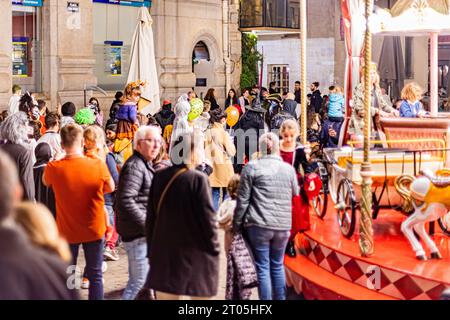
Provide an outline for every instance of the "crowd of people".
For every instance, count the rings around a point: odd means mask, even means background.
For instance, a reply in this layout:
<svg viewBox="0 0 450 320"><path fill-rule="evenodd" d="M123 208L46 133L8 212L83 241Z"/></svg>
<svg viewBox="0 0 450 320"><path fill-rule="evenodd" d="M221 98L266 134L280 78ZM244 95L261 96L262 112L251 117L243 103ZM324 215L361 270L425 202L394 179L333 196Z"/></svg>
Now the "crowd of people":
<svg viewBox="0 0 450 320"><path fill-rule="evenodd" d="M209 89L203 101L192 91L180 96L174 105L165 99L161 110L153 116L140 113L138 103L144 83L138 81L127 85L123 92L116 92L106 123L98 100L93 96L86 107L77 109L74 103L66 102L56 111L49 111L44 103L15 85L7 113L2 114L0 129L0 177L1 207L0 245L2 249L0 282L8 284L0 288L0 298L35 299L78 299L77 288L89 289L89 299L104 299L104 273L107 268L106 261L119 261L118 245L124 248L128 262L128 281L121 299L208 299L217 295L219 274L219 253L224 249L227 255L227 299L249 299L253 288L257 286L260 300L286 299L286 282L283 263L284 255L296 256L292 241L296 234L309 228L309 201L321 189L321 181L315 172L315 163L311 161L309 145L300 145L298 119L300 114L301 86L296 81L294 91L280 94L275 86L243 89L240 97L234 89L230 89L222 107L214 89ZM308 139L312 142L315 135L324 146L337 146L346 110L342 87L330 86L328 95L322 96L319 82L313 82L308 95ZM376 68L372 66L373 100L371 114L383 116L422 117L424 113L421 103L422 91L414 82L405 86L397 110L380 88ZM350 133L360 135L363 127L363 87L355 87ZM77 268L79 247L83 248L86 263L83 271ZM218 227L225 230L224 248L219 248ZM36 266L30 271L26 265Z"/></svg>

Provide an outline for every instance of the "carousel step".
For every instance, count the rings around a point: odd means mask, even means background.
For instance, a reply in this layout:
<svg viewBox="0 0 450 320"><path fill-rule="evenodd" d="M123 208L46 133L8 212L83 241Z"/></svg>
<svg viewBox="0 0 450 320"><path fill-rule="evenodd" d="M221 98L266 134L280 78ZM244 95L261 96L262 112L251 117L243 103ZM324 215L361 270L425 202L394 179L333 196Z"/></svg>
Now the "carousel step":
<svg viewBox="0 0 450 320"><path fill-rule="evenodd" d="M353 283L331 273L322 268L311 261L303 255L297 255L295 258L285 257L285 267L289 284L293 286L299 294L302 290L301 281L306 280L322 290L324 289L330 292L326 296L332 299L355 300L397 300L396 298L377 292ZM324 297L315 297L319 299ZM304 296L308 296L305 292Z"/></svg>

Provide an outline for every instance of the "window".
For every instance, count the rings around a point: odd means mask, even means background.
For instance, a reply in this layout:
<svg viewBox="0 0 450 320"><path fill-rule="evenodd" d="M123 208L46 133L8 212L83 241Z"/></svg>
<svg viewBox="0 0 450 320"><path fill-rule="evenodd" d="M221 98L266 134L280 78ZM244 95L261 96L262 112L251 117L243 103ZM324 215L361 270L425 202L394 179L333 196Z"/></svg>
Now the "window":
<svg viewBox="0 0 450 320"><path fill-rule="evenodd" d="M105 90L122 90L127 80L130 59L131 43L134 32L137 22L139 8L135 7L112 4L93 3L93 40L94 52L96 63L94 72L98 80L98 86Z"/></svg>
<svg viewBox="0 0 450 320"><path fill-rule="evenodd" d="M289 65L268 65L269 73L268 75L269 83L274 82L275 82L275 89L281 94L288 92L289 92Z"/></svg>
<svg viewBox="0 0 450 320"><path fill-rule="evenodd" d="M241 29L263 28L267 27L274 28L293 28L298 29L300 25L299 22L299 0L241 0L240 23Z"/></svg>
<svg viewBox="0 0 450 320"><path fill-rule="evenodd" d="M12 67L13 83L21 85L24 91L27 90L33 92L41 92L41 71L41 11L39 7L13 5L12 18Z"/></svg>

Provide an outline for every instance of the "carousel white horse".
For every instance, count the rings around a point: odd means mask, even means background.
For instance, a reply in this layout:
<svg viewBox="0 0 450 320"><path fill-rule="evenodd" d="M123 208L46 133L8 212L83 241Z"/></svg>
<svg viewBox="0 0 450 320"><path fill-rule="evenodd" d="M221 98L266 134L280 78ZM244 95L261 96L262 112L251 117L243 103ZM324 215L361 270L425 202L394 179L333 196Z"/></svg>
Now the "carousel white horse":
<svg viewBox="0 0 450 320"><path fill-rule="evenodd" d="M427 233L425 229L425 223L434 221L446 215L450 209L450 170L445 169L439 171L435 174L429 170L422 170L420 178L415 178L411 176L404 175L397 178L395 183L398 193L404 198L405 202L404 208L409 206L413 208L414 212L402 223L401 229L411 244L418 260L427 260L425 252L420 242L414 234L414 231L423 239L426 245L431 251L430 259L441 259L442 257L435 243ZM406 186L410 184L409 190ZM406 208L405 211L410 211Z"/></svg>

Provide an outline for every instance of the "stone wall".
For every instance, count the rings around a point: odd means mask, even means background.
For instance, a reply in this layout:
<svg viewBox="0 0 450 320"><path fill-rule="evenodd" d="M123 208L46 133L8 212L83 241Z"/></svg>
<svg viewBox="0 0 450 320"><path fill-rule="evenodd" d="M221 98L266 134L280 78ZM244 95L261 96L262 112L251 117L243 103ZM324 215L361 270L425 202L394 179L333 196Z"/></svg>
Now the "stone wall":
<svg viewBox="0 0 450 320"><path fill-rule="evenodd" d="M12 46L11 38L12 30L12 5L10 0L0 0L0 20L1 29L0 36L0 105L2 109L6 109L11 94L12 80L12 62L11 58Z"/></svg>

